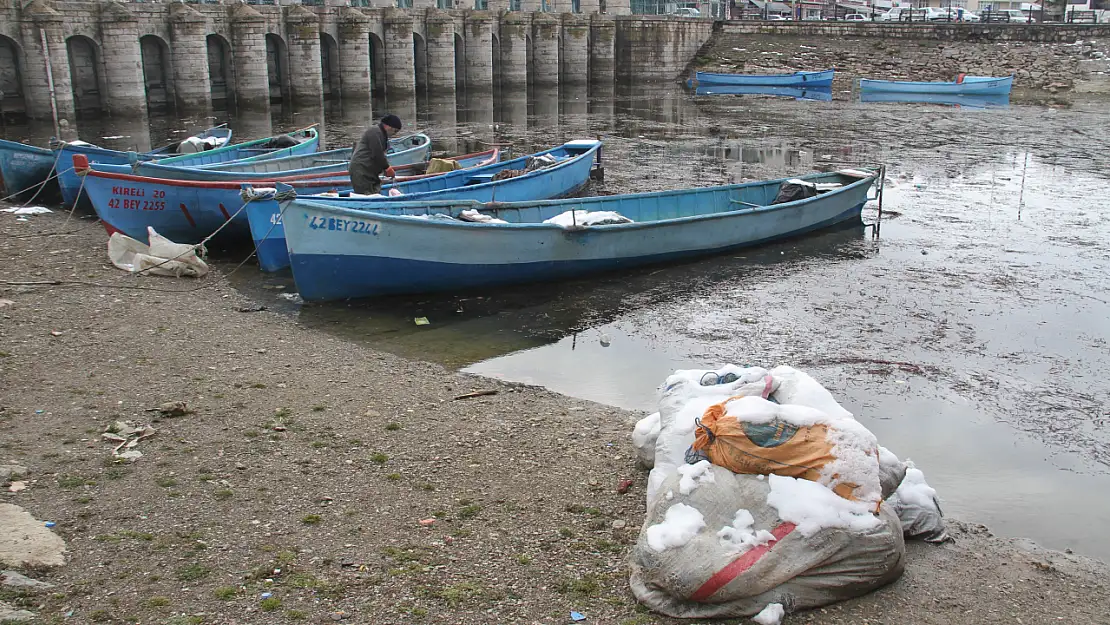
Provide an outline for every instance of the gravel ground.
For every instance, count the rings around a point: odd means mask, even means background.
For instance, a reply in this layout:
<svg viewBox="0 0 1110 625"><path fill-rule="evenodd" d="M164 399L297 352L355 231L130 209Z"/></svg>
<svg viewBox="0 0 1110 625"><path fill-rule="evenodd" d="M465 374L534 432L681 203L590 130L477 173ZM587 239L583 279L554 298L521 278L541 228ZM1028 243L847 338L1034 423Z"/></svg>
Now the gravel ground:
<svg viewBox="0 0 1110 625"><path fill-rule="evenodd" d="M57 587L42 595L0 589L0 598L35 611L48 623L209 623L565 623L572 609L588 616L588 623L678 623L641 610L628 590L626 558L643 520L645 473L635 467L629 436L635 415L538 389L462 375L429 363L405 360L298 325L287 317L260 310L217 275L201 281L130 277L108 265L100 227L56 213L22 223L0 216L0 300L0 365L0 463L15 462L31 470L27 490L2 497L57 525L69 548L67 566L32 573ZM1110 623L1108 568L1099 562L992 536L984 526L952 521L955 542L941 547L910 544L905 576L887 589L832 608L787 616L786 623ZM115 463L101 435L116 419L154 426L158 434L138 444L143 456L132 464ZM156 410L166 402L186 402L186 414L171 417ZM470 399L454 399L478 389L498 392ZM623 479L635 481L626 494L616 492ZM40 280L64 281L53 285L12 284Z"/></svg>

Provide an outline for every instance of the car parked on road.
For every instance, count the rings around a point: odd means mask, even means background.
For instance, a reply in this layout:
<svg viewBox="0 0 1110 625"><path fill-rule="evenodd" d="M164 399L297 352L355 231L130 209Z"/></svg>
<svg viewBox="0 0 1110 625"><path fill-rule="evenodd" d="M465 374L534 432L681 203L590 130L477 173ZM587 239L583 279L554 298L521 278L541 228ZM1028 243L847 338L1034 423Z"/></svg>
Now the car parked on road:
<svg viewBox="0 0 1110 625"><path fill-rule="evenodd" d="M862 14L858 13L851 14L847 14L843 19L846 21L869 21L868 17Z"/></svg>

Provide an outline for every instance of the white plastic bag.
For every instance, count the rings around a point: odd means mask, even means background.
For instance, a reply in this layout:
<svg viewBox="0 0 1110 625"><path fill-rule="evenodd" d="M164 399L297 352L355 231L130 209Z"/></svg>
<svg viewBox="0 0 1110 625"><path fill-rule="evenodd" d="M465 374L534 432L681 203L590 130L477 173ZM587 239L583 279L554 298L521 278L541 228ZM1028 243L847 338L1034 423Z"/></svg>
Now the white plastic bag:
<svg viewBox="0 0 1110 625"><path fill-rule="evenodd" d="M147 273L158 275L177 277L200 277L208 274L209 268L205 262L198 257L195 245L175 243L158 234L153 228L148 226L149 246L118 232L112 234L108 243L108 254L111 261L116 267L132 273Z"/></svg>

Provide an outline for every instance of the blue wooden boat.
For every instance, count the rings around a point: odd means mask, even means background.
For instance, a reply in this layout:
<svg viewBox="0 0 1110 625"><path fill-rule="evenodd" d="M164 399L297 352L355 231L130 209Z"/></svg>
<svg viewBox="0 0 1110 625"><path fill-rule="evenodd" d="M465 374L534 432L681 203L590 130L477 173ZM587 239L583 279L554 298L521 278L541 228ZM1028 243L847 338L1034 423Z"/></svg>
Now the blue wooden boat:
<svg viewBox="0 0 1110 625"><path fill-rule="evenodd" d="M858 222L876 171L850 171L802 176L806 182L839 184L835 188L805 199L773 204L786 179L715 187L561 200L487 204L460 202L397 202L384 211L367 212L342 202L320 202L313 198L296 198L288 202L283 217L292 271L299 293L307 301L337 300L390 294L440 291L588 276L601 272L712 254L786 238L853 220ZM610 225L555 225L544 221L571 211L586 211L575 218L586 219L591 212L612 211L632 221ZM467 210L501 219L509 223L474 223L460 219Z"/></svg>
<svg viewBox="0 0 1110 625"><path fill-rule="evenodd" d="M189 166L166 165L157 161L138 161L130 167L97 168L102 171L110 171L163 179L209 181L232 181L271 180L293 176L304 179L318 177L348 177L347 173L352 149L344 148L329 151L260 160L233 161L193 167ZM431 154L431 139L424 134L400 138L391 143L387 156L395 168L426 162Z"/></svg>
<svg viewBox="0 0 1110 625"><path fill-rule="evenodd" d="M989 95L953 95L929 93L916 94L891 92L860 92L860 102L916 103L940 104L965 108L981 109L1005 107L1009 106L1009 94Z"/></svg>
<svg viewBox="0 0 1110 625"><path fill-rule="evenodd" d="M0 140L0 189L2 189L2 197L17 196L24 198L36 197L41 198L46 195L54 195L58 186L54 181L47 182L53 173L57 155L52 150L6 140Z"/></svg>
<svg viewBox="0 0 1110 625"><path fill-rule="evenodd" d="M768 95L794 98L800 100L832 101L831 87L805 87L783 86L739 85L714 85L698 85L695 90L695 94L700 96L707 95Z"/></svg>
<svg viewBox="0 0 1110 625"><path fill-rule="evenodd" d="M140 154L103 148L83 142L63 142L51 141L58 164L59 175L58 180L64 205L71 206L77 202L81 186L81 180L73 170L73 156L82 155L91 163L126 165L133 159L141 159L146 160L172 156L183 142L169 144L153 151ZM202 140L210 138L225 146L231 140L232 130L222 126L210 128L191 137ZM88 207L87 197L80 199L83 206ZM211 151L218 151L225 148L217 148Z"/></svg>
<svg viewBox="0 0 1110 625"><path fill-rule="evenodd" d="M349 208L371 211L383 210L382 203L428 201L445 199L483 202L537 200L570 196L587 183L600 141L573 141L551 150L489 166L454 172L432 179L421 185L402 183L394 186L403 196L374 198L342 196L313 198L319 201L340 203ZM289 266L279 201L271 192L256 193L254 188L246 187L243 194L245 198L254 198L247 206L246 211L260 266L265 271L277 271ZM531 157L551 155L562 160L558 165L504 180L492 180L498 171L522 168ZM301 190L278 184L276 190L283 196L304 195ZM388 193L392 187L385 186L382 193Z"/></svg>
<svg viewBox="0 0 1110 625"><path fill-rule="evenodd" d="M950 95L1005 95L1011 92L1014 76L1005 77L994 77L964 76L955 81L941 82L892 81L863 79L859 80L861 92L888 92L921 94L926 93Z"/></svg>
<svg viewBox="0 0 1110 625"><path fill-rule="evenodd" d="M78 163L78 171L85 176L85 189L96 212L110 233L117 231L141 241L146 241L148 225L175 242L196 244L230 221L220 233L232 238L249 235L249 229L241 183L165 180L97 170L97 166L83 167ZM595 153L601 144L598 140L571 143L538 154L564 158L557 165L505 180L492 182L493 176L504 169L524 169L529 156L476 168L460 170L400 183L393 186L407 199L455 197L459 192L481 200L520 199L527 197L556 197L573 193L587 182ZM339 179L314 179L291 182L297 193L306 195L349 190L349 182ZM396 198L358 198L370 208L376 202L389 202ZM254 181L255 186L270 185L277 181ZM274 214L280 212L275 201L270 210Z"/></svg>
<svg viewBox="0 0 1110 625"><path fill-rule="evenodd" d="M233 162L252 162L290 156L317 153L319 138L315 125L307 128L284 134L233 145L228 145L222 148L196 153L157 159L155 162L166 165L194 167Z"/></svg>
<svg viewBox="0 0 1110 625"><path fill-rule="evenodd" d="M834 77L835 69L820 71L801 71L788 74L740 74L696 72L695 81L702 85L741 85L826 87L831 87Z"/></svg>

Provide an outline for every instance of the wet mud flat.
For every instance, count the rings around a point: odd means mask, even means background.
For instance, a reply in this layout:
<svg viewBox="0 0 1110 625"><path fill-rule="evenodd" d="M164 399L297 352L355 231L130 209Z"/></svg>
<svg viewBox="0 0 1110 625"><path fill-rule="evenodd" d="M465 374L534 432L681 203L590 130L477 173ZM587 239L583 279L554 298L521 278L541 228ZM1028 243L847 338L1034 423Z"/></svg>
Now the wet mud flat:
<svg viewBox="0 0 1110 625"><path fill-rule="evenodd" d="M628 438L633 420L653 405L655 385L674 367L786 361L813 372L892 449L923 467L953 517L952 530L958 541L942 547L910 544L906 575L892 586L856 601L790 617L788 622L1103 622L1110 609L1105 567L1079 554L1097 554L1102 542L1057 524L1061 518L1099 528L1096 489L1047 479L1059 475L1100 480L1105 434L1086 397L1105 406L1097 299L1105 300L1106 208L1091 199L1104 182L1105 146L1078 133L1103 120L1097 111L1012 108L1001 114L906 108L736 99L727 104L675 94L590 104L583 114L529 106L525 117L452 124L455 140L510 141L520 150L586 134L604 133L608 165L602 193L763 178L878 160L891 166L887 220L878 241L860 227L694 263L551 285L343 305L297 306L278 296L288 279L219 266L207 285L124 276L106 264L102 232L87 220L65 224L63 214L0 222L2 325L0 442L5 458L30 468L29 489L2 496L53 522L70 547L69 564L40 576L60 586L54 595L1 597L35 610L48 622L272 623L339 618L341 622L563 623L573 609L599 623L671 623L639 610L628 591L625 558L642 522L644 475L634 464ZM118 418L158 428L135 464L116 465L100 435ZM148 410L168 401L186 401L190 413L170 418ZM1052 552L991 534L1022 536L1077 553ZM997 446L1021 451L1007 473ZM40 279L88 283L51 286L8 284ZM497 395L455 400L475 390L498 390ZM1060 492L1077 498L1069 510L1059 505ZM459 366L507 381L456 373ZM622 479L635 480L627 495L615 490Z"/></svg>
<svg viewBox="0 0 1110 625"><path fill-rule="evenodd" d="M572 609L599 623L678 623L639 610L627 587L626 555L641 526L646 474L637 468L627 439L634 413L537 388L461 374L432 363L400 358L268 310L255 312L257 305L217 274L199 289L191 282L125 276L104 262L103 233L92 226L61 236L27 236L61 232L65 217L46 214L28 224L0 221L0 297L12 301L0 310L1 447L3 460L27 466L26 489L0 497L48 521L68 545L66 565L26 572L56 586L48 593L1 590L0 599L40 614L42 622L287 623L328 621L392 623L564 623ZM953 544L910 544L906 574L892 586L852 602L788 617L788 623L854 623L866 620L924 623L1102 622L1110 604L1104 564L995 537L983 526L952 521ZM113 442L100 438L116 419L151 425L158 432L138 445L144 456L130 464L112 460ZM160 412L160 405L185 401L185 411ZM498 391L494 395L455 399L477 390ZM58 285L12 285L41 280L67 281ZM627 493L617 492L623 479L634 481Z"/></svg>

